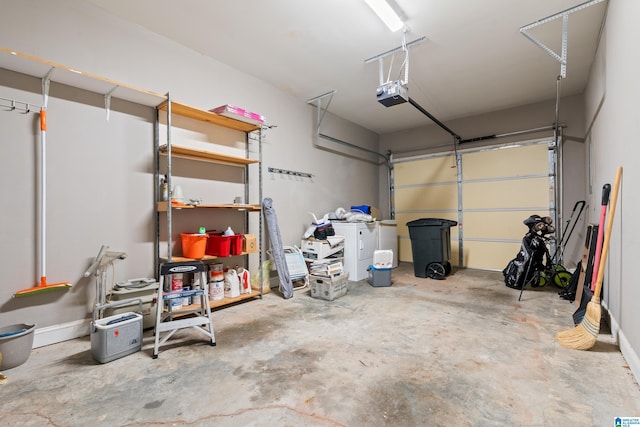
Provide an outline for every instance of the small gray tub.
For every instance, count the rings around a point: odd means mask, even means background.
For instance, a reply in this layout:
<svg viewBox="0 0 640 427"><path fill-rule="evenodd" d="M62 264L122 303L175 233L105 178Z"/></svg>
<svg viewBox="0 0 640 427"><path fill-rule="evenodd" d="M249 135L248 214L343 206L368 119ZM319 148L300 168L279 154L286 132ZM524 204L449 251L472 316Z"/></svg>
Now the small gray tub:
<svg viewBox="0 0 640 427"><path fill-rule="evenodd" d="M18 366L24 363L29 357L33 344L35 325L16 324L11 326L0 327L0 352L2 355L2 359L0 363L0 370L7 370Z"/></svg>

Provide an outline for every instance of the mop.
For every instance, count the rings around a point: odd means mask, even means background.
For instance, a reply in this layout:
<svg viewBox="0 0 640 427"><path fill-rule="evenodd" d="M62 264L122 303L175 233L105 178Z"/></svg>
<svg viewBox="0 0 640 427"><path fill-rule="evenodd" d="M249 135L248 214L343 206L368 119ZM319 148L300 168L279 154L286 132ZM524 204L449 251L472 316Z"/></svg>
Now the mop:
<svg viewBox="0 0 640 427"><path fill-rule="evenodd" d="M40 241L40 284L33 287L17 291L13 297L21 297L57 290L62 290L72 287L71 283L67 282L48 284L46 276L46 111L43 107L40 112L41 147L40 166L40 232L41 236Z"/></svg>

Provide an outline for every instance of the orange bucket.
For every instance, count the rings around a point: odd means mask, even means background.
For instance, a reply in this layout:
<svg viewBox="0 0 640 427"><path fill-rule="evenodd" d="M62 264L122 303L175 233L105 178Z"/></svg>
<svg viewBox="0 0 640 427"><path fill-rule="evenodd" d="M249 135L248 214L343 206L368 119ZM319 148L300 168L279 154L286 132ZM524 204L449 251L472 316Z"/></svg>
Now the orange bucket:
<svg viewBox="0 0 640 427"><path fill-rule="evenodd" d="M207 243L208 236L207 234L187 233L181 233L182 249L183 257L195 259L202 259L204 256Z"/></svg>

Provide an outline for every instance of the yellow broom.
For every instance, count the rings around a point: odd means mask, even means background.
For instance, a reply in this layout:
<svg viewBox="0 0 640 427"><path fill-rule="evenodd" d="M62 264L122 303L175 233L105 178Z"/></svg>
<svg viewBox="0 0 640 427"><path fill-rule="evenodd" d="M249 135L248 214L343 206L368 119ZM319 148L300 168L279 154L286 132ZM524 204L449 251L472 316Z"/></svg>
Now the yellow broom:
<svg viewBox="0 0 640 427"><path fill-rule="evenodd" d="M596 282L596 287L592 299L587 305L585 314L581 323L569 330L563 331L556 334L556 340L563 346L570 349L583 350L589 350L595 345L600 328L601 314L600 296L604 274L605 264L608 254L610 240L622 172L622 167L617 168L613 192L610 201L610 208L600 260Z"/></svg>

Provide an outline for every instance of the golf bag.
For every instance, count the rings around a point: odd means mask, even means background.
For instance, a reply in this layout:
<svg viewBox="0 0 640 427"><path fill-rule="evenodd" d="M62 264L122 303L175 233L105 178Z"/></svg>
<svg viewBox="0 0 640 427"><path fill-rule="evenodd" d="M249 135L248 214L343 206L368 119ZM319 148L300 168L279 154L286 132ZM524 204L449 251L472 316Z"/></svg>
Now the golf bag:
<svg viewBox="0 0 640 427"><path fill-rule="evenodd" d="M549 260L549 253L547 247L547 236L555 231L554 227L550 225L552 221L550 217L541 217L538 215L532 215L522 222L528 226L529 230L525 235L522 240L521 248L516 257L509 262L503 271L506 286L515 289L522 290L526 284L530 283L532 287L539 287L539 281L535 280L538 276L540 272L546 268L546 264Z"/></svg>

